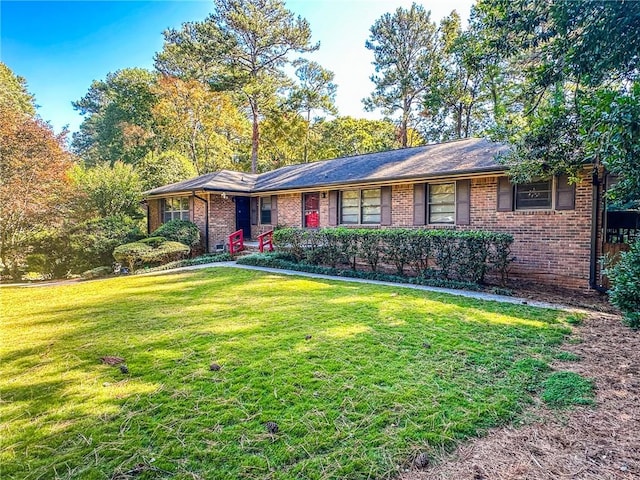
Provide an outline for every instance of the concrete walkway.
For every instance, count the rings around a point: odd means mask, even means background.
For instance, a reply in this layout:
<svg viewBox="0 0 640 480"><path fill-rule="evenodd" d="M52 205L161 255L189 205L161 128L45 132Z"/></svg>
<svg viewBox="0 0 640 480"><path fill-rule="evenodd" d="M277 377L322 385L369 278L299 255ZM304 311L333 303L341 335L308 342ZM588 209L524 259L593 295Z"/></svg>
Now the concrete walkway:
<svg viewBox="0 0 640 480"><path fill-rule="evenodd" d="M587 312L585 310L563 305L531 300L524 298L492 294L481 292L439 287L382 281L320 274L265 267L253 266L239 264L234 261L211 263L178 268L159 272L150 272L142 275L154 275L216 267L235 268L261 271L276 274L346 282L389 286L397 288L404 288L453 295L482 300L522 305L528 305L536 307L576 312Z"/></svg>

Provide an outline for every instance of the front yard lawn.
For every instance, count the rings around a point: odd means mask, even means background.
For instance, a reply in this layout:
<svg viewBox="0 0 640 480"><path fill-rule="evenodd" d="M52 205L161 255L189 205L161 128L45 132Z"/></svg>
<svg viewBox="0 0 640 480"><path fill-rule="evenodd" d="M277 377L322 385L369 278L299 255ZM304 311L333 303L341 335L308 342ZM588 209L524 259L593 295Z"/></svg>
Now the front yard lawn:
<svg viewBox="0 0 640 480"><path fill-rule="evenodd" d="M393 476L420 452L432 452L514 418L548 376L547 368L568 330L563 313L516 305L500 304L398 288L298 278L227 268L216 268L176 274L120 278L46 288L1 288L0 375L1 440L0 475L3 479L74 478L282 479L381 478ZM99 361L103 356L119 356L126 360L128 373ZM279 432L270 434L264 424L275 421ZM222 367L211 371L212 362Z"/></svg>

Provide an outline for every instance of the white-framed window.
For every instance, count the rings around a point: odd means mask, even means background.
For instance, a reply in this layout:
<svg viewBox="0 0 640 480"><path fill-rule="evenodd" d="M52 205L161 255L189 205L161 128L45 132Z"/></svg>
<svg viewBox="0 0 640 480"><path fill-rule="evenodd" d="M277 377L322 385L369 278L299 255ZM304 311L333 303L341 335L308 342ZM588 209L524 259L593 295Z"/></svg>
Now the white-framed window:
<svg viewBox="0 0 640 480"><path fill-rule="evenodd" d="M427 203L427 224L455 224L456 212L456 185L454 181L450 183L434 184L428 184Z"/></svg>
<svg viewBox="0 0 640 480"><path fill-rule="evenodd" d="M190 220L189 203L189 197L185 196L186 197L173 197L164 199L162 203L162 218L165 223L172 220L178 219L187 221Z"/></svg>
<svg viewBox="0 0 640 480"><path fill-rule="evenodd" d="M263 224L270 225L272 220L272 199L271 195L266 197L260 197L260 223Z"/></svg>
<svg viewBox="0 0 640 480"><path fill-rule="evenodd" d="M346 190L340 192L340 206L339 208L341 224L380 224L381 220L381 190L377 187L376 189Z"/></svg>
<svg viewBox="0 0 640 480"><path fill-rule="evenodd" d="M553 182L551 178L547 180L542 180L529 183L515 184L515 210L551 209L553 206Z"/></svg>

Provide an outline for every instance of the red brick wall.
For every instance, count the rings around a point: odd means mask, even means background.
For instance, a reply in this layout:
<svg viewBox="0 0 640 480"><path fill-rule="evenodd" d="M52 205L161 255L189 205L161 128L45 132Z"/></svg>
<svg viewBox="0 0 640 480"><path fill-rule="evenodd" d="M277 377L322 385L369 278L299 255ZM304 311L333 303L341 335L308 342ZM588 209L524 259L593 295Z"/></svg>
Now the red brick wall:
<svg viewBox="0 0 640 480"><path fill-rule="evenodd" d="M471 190L471 225L467 227L456 227L462 229L484 229L494 231L511 233L514 237L512 251L516 259L511 270L512 277L573 288L588 288L590 257L591 205L591 185L590 180L586 175L576 187L575 210L542 210L502 212L496 212L497 186L497 177L473 179Z"/></svg>
<svg viewBox="0 0 640 480"><path fill-rule="evenodd" d="M214 250L216 244L220 243L224 244L228 243L228 236L236 231L235 204L230 197L224 198L218 194L209 194L209 237L210 251Z"/></svg>
<svg viewBox="0 0 640 480"><path fill-rule="evenodd" d="M148 223L150 230L148 233L151 233L157 229L162 223L161 218L161 199L149 199L148 202L148 211L149 223Z"/></svg>
<svg viewBox="0 0 640 480"><path fill-rule="evenodd" d="M576 186L576 208L572 210L546 210L497 212L497 176L473 179L471 185L471 224L467 226L457 226L451 228L471 230L486 230L511 233L514 237L512 251L516 259L511 269L510 277L579 289L588 289L590 257L590 244L592 188L589 174L585 173L581 183ZM413 184L399 184L392 187L392 227L413 227ZM301 194L278 195L278 224L301 227ZM328 227L328 194L324 197L320 194L320 227ZM429 226L418 228L439 228Z"/></svg>
<svg viewBox="0 0 640 480"><path fill-rule="evenodd" d="M294 194L290 194L278 195L278 218L274 225L293 226L301 227L302 223L302 193L296 193Z"/></svg>

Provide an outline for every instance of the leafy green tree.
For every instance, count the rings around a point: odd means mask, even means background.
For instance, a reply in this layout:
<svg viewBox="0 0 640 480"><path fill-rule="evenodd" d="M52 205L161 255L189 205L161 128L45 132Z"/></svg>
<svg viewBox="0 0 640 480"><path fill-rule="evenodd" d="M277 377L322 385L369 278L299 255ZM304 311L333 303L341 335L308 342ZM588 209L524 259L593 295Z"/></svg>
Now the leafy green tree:
<svg viewBox="0 0 640 480"><path fill-rule="evenodd" d="M156 74L140 68L118 70L114 73L109 73L104 81L94 81L85 96L73 104L74 108L86 117L80 127L80 131L74 134L72 145L75 152L81 156L88 165L94 165L104 161L113 163L119 160L132 165L156 147L153 130L153 108L157 101L152 89L156 79Z"/></svg>
<svg viewBox="0 0 640 480"><path fill-rule="evenodd" d="M640 48L640 3L625 1L614 2L600 1L586 2L481 0L475 7L476 24L481 24L488 40L485 47L504 56L523 72L522 101L526 125L521 134L511 138L517 147L507 160L515 176L521 179L564 171L575 174L586 157L630 178L640 178L639 166L634 162L638 107L637 85L638 81L637 59ZM625 181L618 191L617 199L626 203L636 201L640 196L640 189Z"/></svg>
<svg viewBox="0 0 640 480"><path fill-rule="evenodd" d="M178 152L172 151L167 151L159 154L152 152L148 153L135 167L141 182L141 187L143 191L150 190L154 188L188 179L197 176L198 173L190 159Z"/></svg>
<svg viewBox="0 0 640 480"><path fill-rule="evenodd" d="M22 77L15 75L4 63L0 62L0 107L7 108L24 113L31 116L35 116L35 105L34 96L27 91L26 80Z"/></svg>
<svg viewBox="0 0 640 480"><path fill-rule="evenodd" d="M165 42L163 51L156 56L156 67L163 73L196 78L206 82L218 90L232 90L240 93L246 102L252 123L251 170L257 172L260 134L259 126L265 104L273 101L276 91L287 83L283 68L289 63L288 54L295 52L309 52L317 49L319 45L312 45L310 28L307 21L287 10L282 0L214 0L215 10L205 21L184 23L180 31L170 30L164 32Z"/></svg>
<svg viewBox="0 0 640 480"><path fill-rule="evenodd" d="M152 110L154 116L155 130L163 145L187 155L198 175L224 168L231 168L234 154L243 147L243 138L247 136L249 128L247 120L237 107L229 93L212 91L208 86L197 80L192 79L186 80L162 75L152 89L158 99Z"/></svg>
<svg viewBox="0 0 640 480"><path fill-rule="evenodd" d="M439 70L436 26L430 17L430 12L414 2L409 9L398 8L394 14L386 13L374 23L370 30L371 34L365 45L367 49L372 50L374 55L375 74L370 78L376 86L371 96L363 100L368 111L380 107L385 115L393 115L400 110L400 143L403 148L410 145L408 133L409 128L416 117L416 109L420 102L422 96L432 81L440 76Z"/></svg>
<svg viewBox="0 0 640 480"><path fill-rule="evenodd" d="M430 78L429 86L423 98L424 115L429 121L431 128L427 135L431 139L442 141L452 139L467 138L471 136L481 134L486 127L490 116L485 110L485 73L481 59L477 39L470 31L462 31L460 16L454 10L450 15L442 20L439 31L438 58L440 64L439 75L434 75Z"/></svg>
<svg viewBox="0 0 640 480"><path fill-rule="evenodd" d="M269 109L262 123L261 146L261 161L259 167L259 171L267 171L287 165L300 163L304 156L309 129L309 125L298 112L294 111L286 103L277 107Z"/></svg>
<svg viewBox="0 0 640 480"><path fill-rule="evenodd" d="M386 120L377 120L357 119L350 117L339 117L333 120L318 123L319 139L310 152L311 160L318 160L348 156L388 150L400 147L397 137L397 130L393 122Z"/></svg>
<svg viewBox="0 0 640 480"><path fill-rule="evenodd" d="M289 100L291 107L299 112L304 116L306 123L306 129L304 143L303 161L307 163L308 157L308 151L312 126L312 113L316 111L328 114L337 115L338 111L335 102L335 97L337 89L337 85L333 83L334 77L334 73L325 69L316 62L300 59L293 63L297 66L295 73L299 83L292 90Z"/></svg>
<svg viewBox="0 0 640 480"><path fill-rule="evenodd" d="M73 178L78 189L84 196L81 204L77 207L79 211L84 211L86 217L105 217L124 216L135 218L142 217L140 202L142 198L141 193L141 184L139 176L133 166L117 160L113 165L103 163L90 168L76 167L73 172Z"/></svg>

